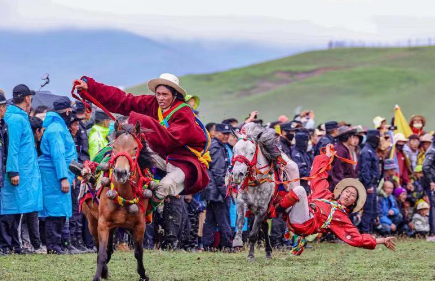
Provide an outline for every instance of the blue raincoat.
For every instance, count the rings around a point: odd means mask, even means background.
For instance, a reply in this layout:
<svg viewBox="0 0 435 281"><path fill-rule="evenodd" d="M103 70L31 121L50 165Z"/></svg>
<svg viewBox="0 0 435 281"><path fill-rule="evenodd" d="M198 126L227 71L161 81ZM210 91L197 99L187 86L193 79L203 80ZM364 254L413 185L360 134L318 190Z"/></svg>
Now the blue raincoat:
<svg viewBox="0 0 435 281"><path fill-rule="evenodd" d="M40 146L42 154L38 160L41 172L43 196L43 209L39 214L40 218L49 216L56 217L60 217L64 216L68 217L72 217L71 187L68 193L61 192L61 179L68 179L71 186L74 178L74 174L70 172L68 167L72 160L77 160L77 154L75 145L72 137L64 121L59 114L52 112L48 112L43 123L45 129Z"/></svg>
<svg viewBox="0 0 435 281"><path fill-rule="evenodd" d="M20 178L20 182L18 186L12 186L9 176L5 175L4 180L4 187L2 187L1 204L0 214L20 214L38 211L42 210L43 205L42 196L42 190L40 173L37 160L37 154L33 135L27 113L20 108L14 105L9 105L7 109L4 119L8 125L9 142L8 143L8 155L6 165L6 172L11 172L18 173Z"/></svg>

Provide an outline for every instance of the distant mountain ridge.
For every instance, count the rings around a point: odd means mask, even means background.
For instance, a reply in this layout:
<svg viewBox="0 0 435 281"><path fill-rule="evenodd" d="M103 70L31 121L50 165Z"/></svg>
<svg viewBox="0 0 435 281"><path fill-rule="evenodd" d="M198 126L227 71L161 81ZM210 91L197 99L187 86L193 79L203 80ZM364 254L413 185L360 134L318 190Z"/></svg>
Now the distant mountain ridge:
<svg viewBox="0 0 435 281"><path fill-rule="evenodd" d="M88 75L108 84L120 86L131 86L159 75L164 72L170 72L178 75L210 73L248 65L281 57L297 52L302 51L301 47L285 49L276 47L256 46L251 43L237 42L163 40L159 42L145 37L122 31L114 30L64 30L41 32L28 32L0 30L0 87L10 94L13 86L22 83L28 84L31 88L39 89L40 78L43 73L50 73L51 82L46 89L58 94L67 94L72 80L83 75Z"/></svg>

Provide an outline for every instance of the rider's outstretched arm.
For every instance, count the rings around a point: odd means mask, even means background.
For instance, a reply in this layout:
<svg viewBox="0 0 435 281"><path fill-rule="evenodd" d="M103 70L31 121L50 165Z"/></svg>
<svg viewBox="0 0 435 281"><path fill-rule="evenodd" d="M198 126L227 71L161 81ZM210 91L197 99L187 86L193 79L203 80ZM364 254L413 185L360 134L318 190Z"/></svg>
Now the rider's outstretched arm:
<svg viewBox="0 0 435 281"><path fill-rule="evenodd" d="M143 95L135 96L130 93L128 94L116 87L110 86L97 82L92 78L85 76L81 78L87 83L88 92L105 107L111 112L128 116L133 111L150 116L157 119L157 111L158 105L154 95Z"/></svg>

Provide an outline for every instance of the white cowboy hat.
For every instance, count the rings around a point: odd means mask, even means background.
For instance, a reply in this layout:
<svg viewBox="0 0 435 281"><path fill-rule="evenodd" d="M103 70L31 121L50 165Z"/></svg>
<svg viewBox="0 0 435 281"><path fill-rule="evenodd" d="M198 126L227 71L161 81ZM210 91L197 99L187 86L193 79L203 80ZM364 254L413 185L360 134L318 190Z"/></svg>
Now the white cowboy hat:
<svg viewBox="0 0 435 281"><path fill-rule="evenodd" d="M396 133L398 134L394 135L394 143L397 143L399 141L407 142L408 140L404 135L403 133Z"/></svg>
<svg viewBox="0 0 435 281"><path fill-rule="evenodd" d="M334 190L334 195L335 199L339 199L338 198L344 189L348 187L355 187L358 193L358 199L356 204L352 211L352 213L358 212L358 211L362 209L366 201L366 199L367 195L366 190L362 183L356 179L352 178L346 178L342 180L341 180L336 186Z"/></svg>
<svg viewBox="0 0 435 281"><path fill-rule="evenodd" d="M186 96L186 92L180 85L179 79L175 75L167 73L162 73L159 78L151 79L148 83L148 88L155 93L157 85L164 85L169 86L173 88L185 97Z"/></svg>

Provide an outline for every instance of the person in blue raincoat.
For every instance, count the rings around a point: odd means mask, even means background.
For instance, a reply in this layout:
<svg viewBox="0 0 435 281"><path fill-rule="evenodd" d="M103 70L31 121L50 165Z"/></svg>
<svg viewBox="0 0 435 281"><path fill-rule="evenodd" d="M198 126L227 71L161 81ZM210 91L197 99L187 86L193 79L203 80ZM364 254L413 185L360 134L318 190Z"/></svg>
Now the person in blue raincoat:
<svg viewBox="0 0 435 281"><path fill-rule="evenodd" d="M45 228L47 239L47 253L62 254L66 253L61 249L61 234L67 217L72 217L71 187L73 182L74 176L68 168L72 160L77 161L77 151L72 137L67 127L71 119L71 112L72 110L70 100L66 97L61 97L53 103L55 112L48 112L43 123L45 130L40 146L42 154L38 160L41 172L43 192L43 209L40 213L40 217L46 217Z"/></svg>
<svg viewBox="0 0 435 281"><path fill-rule="evenodd" d="M4 186L2 190L0 214L3 216L2 220L1 227L5 229L9 237L10 245L0 245L4 251L12 250L19 254L22 250L19 242L18 231L18 227L22 213L23 214L35 212L42 210L42 195L40 173L37 161L37 154L33 134L28 117L28 112L30 111L32 96L36 93L30 90L26 85L20 84L13 89L13 104L8 106L4 119L8 125L8 155L6 163L6 174L4 178Z"/></svg>

